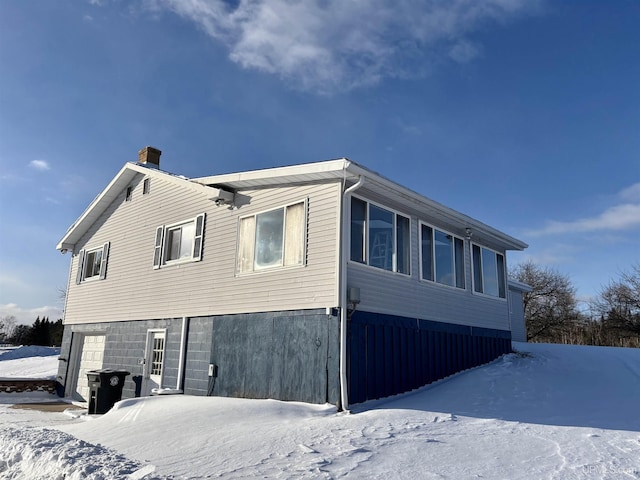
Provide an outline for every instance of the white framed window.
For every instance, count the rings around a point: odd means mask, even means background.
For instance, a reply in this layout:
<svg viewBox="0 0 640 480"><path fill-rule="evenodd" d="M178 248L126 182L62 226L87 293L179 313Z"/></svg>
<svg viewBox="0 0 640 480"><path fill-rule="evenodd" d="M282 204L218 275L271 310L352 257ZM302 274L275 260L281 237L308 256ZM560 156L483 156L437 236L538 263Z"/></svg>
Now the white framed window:
<svg viewBox="0 0 640 480"><path fill-rule="evenodd" d="M504 255L497 252L473 243L472 248L473 282L474 292L501 298L506 298L506 280Z"/></svg>
<svg viewBox="0 0 640 480"><path fill-rule="evenodd" d="M421 278L430 281L462 289L465 288L464 242L461 238L420 222L420 230Z"/></svg>
<svg viewBox="0 0 640 480"><path fill-rule="evenodd" d="M195 217L176 224L157 226L156 231L153 264L154 269L158 269L165 265L177 263L201 261L202 257L203 240L205 221L205 214L203 213Z"/></svg>
<svg viewBox="0 0 640 480"><path fill-rule="evenodd" d="M403 274L410 275L410 242L411 230L409 217L400 214L356 197L351 197L351 206L350 251L350 260L378 268Z"/></svg>
<svg viewBox="0 0 640 480"><path fill-rule="evenodd" d="M78 267L76 279L76 285L89 280L104 280L106 276L107 265L110 243L108 242L97 248L80 250L79 254Z"/></svg>
<svg viewBox="0 0 640 480"><path fill-rule="evenodd" d="M239 224L237 260L237 273L246 273L281 267L299 266L304 265L306 237L307 202L303 201L253 215L240 218Z"/></svg>

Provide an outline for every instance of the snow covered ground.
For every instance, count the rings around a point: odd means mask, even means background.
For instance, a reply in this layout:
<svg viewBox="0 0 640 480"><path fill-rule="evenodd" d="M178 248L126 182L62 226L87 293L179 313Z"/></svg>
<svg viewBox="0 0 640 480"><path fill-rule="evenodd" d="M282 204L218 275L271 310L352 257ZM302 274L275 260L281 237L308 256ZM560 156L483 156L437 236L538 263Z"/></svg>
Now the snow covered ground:
<svg viewBox="0 0 640 480"><path fill-rule="evenodd" d="M265 478L303 478L444 479L621 479L640 478L640 350L539 344L513 344L520 353L508 355L488 365L462 373L415 392L354 408L350 414L337 412L333 406L261 400L249 400L208 397L172 396L122 400L107 414L100 416L9 409L13 394L0 394L0 478L40 479ZM14 360L4 360L0 354L0 378Z"/></svg>
<svg viewBox="0 0 640 480"><path fill-rule="evenodd" d="M0 378L24 378L55 379L58 368L58 357L60 350L59 348L35 346L25 346L16 348L11 347L7 348L0 348Z"/></svg>

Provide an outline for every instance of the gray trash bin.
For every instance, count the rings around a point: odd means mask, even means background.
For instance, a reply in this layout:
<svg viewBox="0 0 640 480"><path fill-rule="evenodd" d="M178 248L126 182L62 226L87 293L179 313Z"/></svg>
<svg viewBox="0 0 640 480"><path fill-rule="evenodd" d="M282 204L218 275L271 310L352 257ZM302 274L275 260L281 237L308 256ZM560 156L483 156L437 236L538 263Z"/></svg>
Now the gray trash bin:
<svg viewBox="0 0 640 480"><path fill-rule="evenodd" d="M88 371L87 375L89 386L89 397L88 414L102 414L110 410L117 401L121 400L125 377L131 373L127 371L111 369L105 369Z"/></svg>

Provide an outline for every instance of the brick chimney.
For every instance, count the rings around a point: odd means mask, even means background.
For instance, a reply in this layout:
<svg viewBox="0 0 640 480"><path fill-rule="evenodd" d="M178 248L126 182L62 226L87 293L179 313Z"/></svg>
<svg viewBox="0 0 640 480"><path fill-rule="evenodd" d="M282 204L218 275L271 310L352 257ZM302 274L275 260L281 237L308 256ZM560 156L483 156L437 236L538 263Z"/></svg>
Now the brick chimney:
<svg viewBox="0 0 640 480"><path fill-rule="evenodd" d="M148 166L152 167L159 168L160 158L162 151L150 146L142 148L138 153L139 158L138 163Z"/></svg>

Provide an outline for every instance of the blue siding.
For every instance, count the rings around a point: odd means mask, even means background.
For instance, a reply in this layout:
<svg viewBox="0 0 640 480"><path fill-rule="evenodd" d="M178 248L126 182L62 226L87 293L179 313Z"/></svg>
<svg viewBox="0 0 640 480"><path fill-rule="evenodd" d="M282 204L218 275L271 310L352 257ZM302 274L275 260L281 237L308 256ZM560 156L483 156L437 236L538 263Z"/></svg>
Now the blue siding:
<svg viewBox="0 0 640 480"><path fill-rule="evenodd" d="M348 322L348 339L349 343L348 362L349 394L350 403L354 404L369 400L381 398L415 389L463 370L487 363L504 354L511 352L511 335L509 331L459 325L369 312L357 311Z"/></svg>

